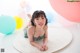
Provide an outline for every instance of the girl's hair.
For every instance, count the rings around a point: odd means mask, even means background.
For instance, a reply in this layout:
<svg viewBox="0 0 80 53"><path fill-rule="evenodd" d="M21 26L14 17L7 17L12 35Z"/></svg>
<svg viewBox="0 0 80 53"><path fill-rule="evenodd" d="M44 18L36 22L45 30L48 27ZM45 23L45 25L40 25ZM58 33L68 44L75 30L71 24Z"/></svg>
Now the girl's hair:
<svg viewBox="0 0 80 53"><path fill-rule="evenodd" d="M35 18L38 18L44 16L46 20L45 26L46 24L47 26L48 21L46 17L46 16L45 12L41 10L38 10L34 12L32 16L31 22L32 26L35 26L34 21Z"/></svg>

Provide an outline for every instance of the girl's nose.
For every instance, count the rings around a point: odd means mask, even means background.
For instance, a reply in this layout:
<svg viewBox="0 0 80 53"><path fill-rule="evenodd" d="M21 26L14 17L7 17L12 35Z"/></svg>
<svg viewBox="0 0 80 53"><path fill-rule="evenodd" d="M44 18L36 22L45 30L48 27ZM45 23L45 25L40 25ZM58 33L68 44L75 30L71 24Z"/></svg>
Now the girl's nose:
<svg viewBox="0 0 80 53"><path fill-rule="evenodd" d="M42 23L44 21L40 20L39 23Z"/></svg>
<svg viewBox="0 0 80 53"><path fill-rule="evenodd" d="M40 19L41 23L43 21L41 17Z"/></svg>

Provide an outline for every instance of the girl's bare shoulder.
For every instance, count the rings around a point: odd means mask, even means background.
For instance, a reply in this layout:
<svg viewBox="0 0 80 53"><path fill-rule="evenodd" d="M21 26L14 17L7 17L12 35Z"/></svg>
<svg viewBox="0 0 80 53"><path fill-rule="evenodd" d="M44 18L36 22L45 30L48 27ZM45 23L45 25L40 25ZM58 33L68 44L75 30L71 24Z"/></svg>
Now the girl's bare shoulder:
<svg viewBox="0 0 80 53"><path fill-rule="evenodd" d="M34 26L30 26L28 29L28 31L30 34L34 34Z"/></svg>

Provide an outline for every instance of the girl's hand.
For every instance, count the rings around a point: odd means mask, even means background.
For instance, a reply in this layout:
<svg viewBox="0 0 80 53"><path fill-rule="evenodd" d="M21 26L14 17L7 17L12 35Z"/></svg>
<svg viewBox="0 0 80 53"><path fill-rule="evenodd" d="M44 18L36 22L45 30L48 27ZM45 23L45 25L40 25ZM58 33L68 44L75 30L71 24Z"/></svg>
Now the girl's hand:
<svg viewBox="0 0 80 53"><path fill-rule="evenodd" d="M44 49L44 51L48 50L48 48L46 44L43 44L42 46Z"/></svg>
<svg viewBox="0 0 80 53"><path fill-rule="evenodd" d="M44 29L39 25L37 25L36 28L36 32L37 34L35 35L40 35L44 34Z"/></svg>
<svg viewBox="0 0 80 53"><path fill-rule="evenodd" d="M40 51L44 51L44 50L43 46L38 46L38 48Z"/></svg>

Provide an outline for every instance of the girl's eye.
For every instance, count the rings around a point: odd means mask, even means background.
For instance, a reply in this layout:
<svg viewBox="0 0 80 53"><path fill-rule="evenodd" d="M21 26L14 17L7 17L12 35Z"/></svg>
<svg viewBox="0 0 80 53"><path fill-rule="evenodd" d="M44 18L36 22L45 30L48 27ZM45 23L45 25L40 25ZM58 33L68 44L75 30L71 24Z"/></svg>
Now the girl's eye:
<svg viewBox="0 0 80 53"><path fill-rule="evenodd" d="M44 19L44 17L41 18Z"/></svg>
<svg viewBox="0 0 80 53"><path fill-rule="evenodd" d="M36 20L39 20L37 17Z"/></svg>
<svg viewBox="0 0 80 53"><path fill-rule="evenodd" d="M41 18L44 19L44 17Z"/></svg>

